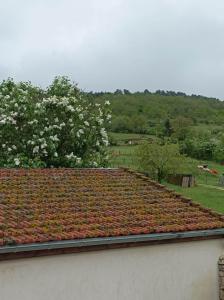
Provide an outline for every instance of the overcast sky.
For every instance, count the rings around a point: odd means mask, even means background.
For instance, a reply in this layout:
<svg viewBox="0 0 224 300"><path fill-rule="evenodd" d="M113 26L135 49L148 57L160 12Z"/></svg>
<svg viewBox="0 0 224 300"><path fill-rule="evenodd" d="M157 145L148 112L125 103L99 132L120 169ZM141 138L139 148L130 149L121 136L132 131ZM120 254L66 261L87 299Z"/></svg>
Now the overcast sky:
<svg viewBox="0 0 224 300"><path fill-rule="evenodd" d="M0 0L0 80L10 76L18 80L30 80L36 84L45 86L57 75L67 75L77 82L82 89L98 91L103 90L128 89L132 91L147 89L152 91L159 89L181 91L217 97L224 99L224 0L218 0L52 0Z"/></svg>

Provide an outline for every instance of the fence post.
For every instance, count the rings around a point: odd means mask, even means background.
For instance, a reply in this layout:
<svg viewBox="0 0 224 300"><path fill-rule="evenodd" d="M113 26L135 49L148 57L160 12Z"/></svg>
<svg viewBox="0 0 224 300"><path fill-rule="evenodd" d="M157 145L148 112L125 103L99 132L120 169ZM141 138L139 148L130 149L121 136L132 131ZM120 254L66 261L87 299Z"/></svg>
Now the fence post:
<svg viewBox="0 0 224 300"><path fill-rule="evenodd" d="M218 268L219 284L219 300L224 300L224 255L220 256L218 263Z"/></svg>

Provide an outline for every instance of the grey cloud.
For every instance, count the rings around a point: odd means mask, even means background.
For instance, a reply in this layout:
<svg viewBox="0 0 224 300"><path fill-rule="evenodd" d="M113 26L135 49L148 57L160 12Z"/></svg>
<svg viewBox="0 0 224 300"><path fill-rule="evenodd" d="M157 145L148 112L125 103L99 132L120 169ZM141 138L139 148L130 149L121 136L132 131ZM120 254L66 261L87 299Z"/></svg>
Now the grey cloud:
<svg viewBox="0 0 224 300"><path fill-rule="evenodd" d="M59 0L51 1L10 0L0 4L0 79L13 75L18 80L30 80L45 87L55 75L67 75L79 83L80 87L87 90L114 90L118 88L127 88L133 91L146 89L153 90L159 89L180 90L189 93L195 93L224 98L224 91L222 81L222 77L224 70L224 38L224 20L223 16L224 2L220 0L213 1L209 0L115 0L108 1L100 0Z"/></svg>

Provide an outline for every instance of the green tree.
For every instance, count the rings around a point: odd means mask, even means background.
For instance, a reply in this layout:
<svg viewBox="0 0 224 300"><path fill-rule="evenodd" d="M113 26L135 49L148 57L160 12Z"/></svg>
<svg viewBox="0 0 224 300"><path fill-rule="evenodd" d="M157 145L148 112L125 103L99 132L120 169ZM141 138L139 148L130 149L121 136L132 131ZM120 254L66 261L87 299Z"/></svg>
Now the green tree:
<svg viewBox="0 0 224 300"><path fill-rule="evenodd" d="M123 93L121 89L115 89L117 90L113 93L116 95L122 95Z"/></svg>
<svg viewBox="0 0 224 300"><path fill-rule="evenodd" d="M124 89L123 92L125 95L130 95L131 93L128 89Z"/></svg>
<svg viewBox="0 0 224 300"><path fill-rule="evenodd" d="M173 129L171 123L169 119L166 119L165 123L164 124L164 135L168 137L170 137L173 132Z"/></svg>
<svg viewBox="0 0 224 300"><path fill-rule="evenodd" d="M114 132L121 132L126 133L133 132L133 123L131 119L127 116L118 116L113 119L113 122L111 126L111 130Z"/></svg>
<svg viewBox="0 0 224 300"><path fill-rule="evenodd" d="M132 122L132 128L134 128L136 129L131 132L141 133L139 134L144 134L148 132L148 127L149 127L147 123L147 121L145 117L140 115L137 115L133 117Z"/></svg>
<svg viewBox="0 0 224 300"><path fill-rule="evenodd" d="M188 135L190 131L190 126L194 125L193 124L192 120L188 118L182 117L178 117L172 121L173 136L179 140L179 141L183 141Z"/></svg>
<svg viewBox="0 0 224 300"><path fill-rule="evenodd" d="M152 143L153 144L145 143L137 149L138 162L140 169L148 173L154 179L160 182L164 179L166 179L169 174L174 174L181 171L185 167L186 161L186 157L180 154L178 145L171 144L167 144L163 145Z"/></svg>

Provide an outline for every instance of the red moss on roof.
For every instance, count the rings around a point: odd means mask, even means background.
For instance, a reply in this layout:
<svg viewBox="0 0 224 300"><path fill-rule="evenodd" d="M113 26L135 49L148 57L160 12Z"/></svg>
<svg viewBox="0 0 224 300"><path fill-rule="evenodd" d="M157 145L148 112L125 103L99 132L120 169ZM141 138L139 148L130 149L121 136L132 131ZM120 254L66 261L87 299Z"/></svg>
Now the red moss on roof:
<svg viewBox="0 0 224 300"><path fill-rule="evenodd" d="M121 169L34 169L30 170L20 169L0 169L0 245L22 244L99 237L118 236L142 234L189 231L194 230L204 230L224 227L223 217L219 214L206 209L175 193L139 174Z"/></svg>

